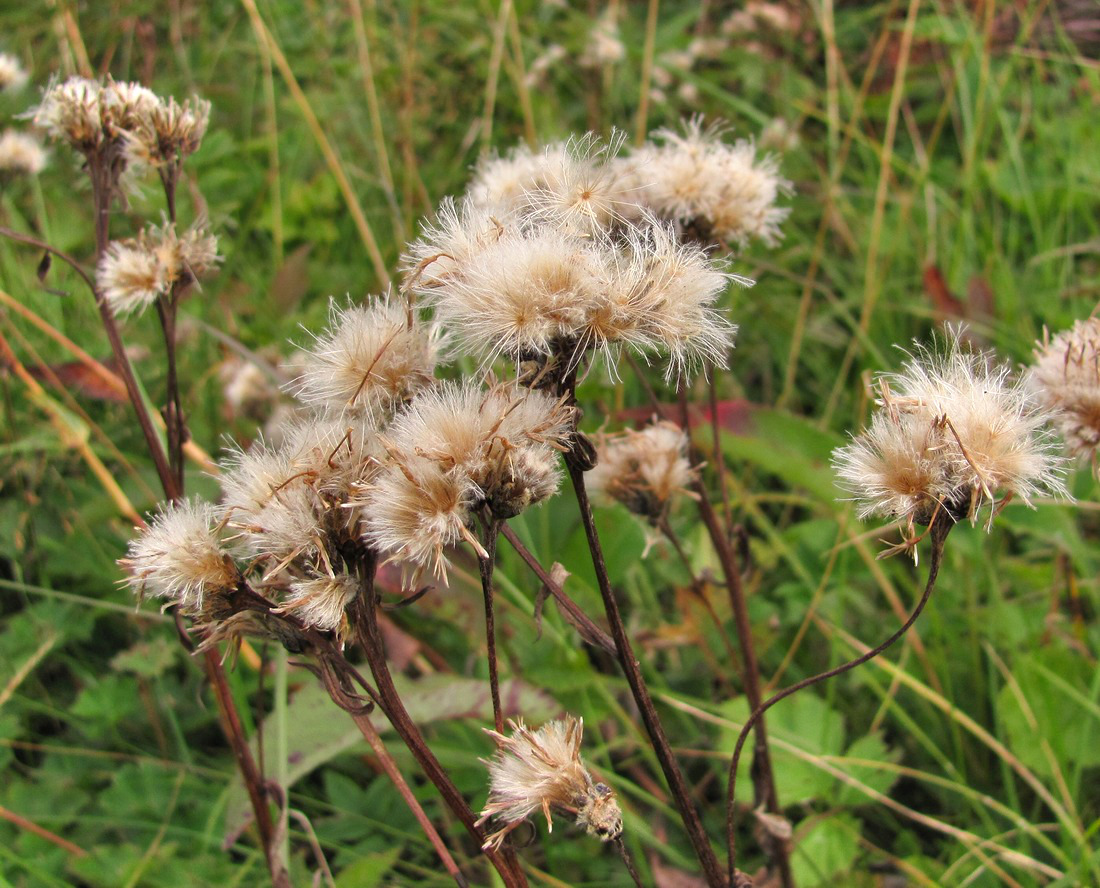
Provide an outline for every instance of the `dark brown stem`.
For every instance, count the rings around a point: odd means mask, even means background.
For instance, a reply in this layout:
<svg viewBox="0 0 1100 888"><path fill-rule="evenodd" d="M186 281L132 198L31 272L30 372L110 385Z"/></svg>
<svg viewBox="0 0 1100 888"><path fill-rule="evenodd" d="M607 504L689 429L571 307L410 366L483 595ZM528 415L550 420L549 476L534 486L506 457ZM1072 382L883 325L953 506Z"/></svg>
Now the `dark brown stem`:
<svg viewBox="0 0 1100 888"><path fill-rule="evenodd" d="M714 456L714 463L725 519L727 534L733 526L732 511L726 477L726 469L724 456L721 447L721 429L718 418L718 406L714 367L710 364L707 368L708 400L711 416L712 438L712 449Z"/></svg>
<svg viewBox="0 0 1100 888"><path fill-rule="evenodd" d="M615 841L615 845L626 868L636 888L644 888L644 884L635 866L632 858L621 835Z"/></svg>
<svg viewBox="0 0 1100 888"><path fill-rule="evenodd" d="M762 700L762 686L749 615L739 565L728 537L709 499L703 481L700 477L692 484L697 494L697 507L719 558L725 578L740 648L744 686L750 709L756 710ZM766 722L759 718L755 730L753 763L754 785L754 807L764 806L767 812L781 815L767 738ZM786 846L781 842L773 842L769 851L784 888L794 888ZM690 424L686 391L681 387L678 394L682 425L690 440ZM700 456L694 446L690 445L691 460L699 463ZM715 452L715 461L722 461L722 453Z"/></svg>
<svg viewBox="0 0 1100 888"><path fill-rule="evenodd" d="M263 782L249 748L237 710L216 650L206 650L204 654L204 661L209 679L214 690L225 733L234 752L254 812L263 850L274 888L291 888L291 882L288 874L277 857L278 853L274 836L274 826L263 788Z"/></svg>
<svg viewBox="0 0 1100 888"><path fill-rule="evenodd" d="M954 524L954 519L943 509L934 515L930 529L931 549L928 577L921 597L908 619L888 639L864 654L837 667L805 679L778 692L754 708L738 736L730 766L727 795L727 836L729 860L729 875L732 884L751 884L744 875L737 872L735 824L736 814L735 804L737 772L741 753L748 734L767 710L780 701L805 688L839 675L867 662L881 654L905 635L923 611L932 594L941 564L945 541Z"/></svg>
<svg viewBox="0 0 1100 888"><path fill-rule="evenodd" d="M261 845L274 888L290 888L290 877L279 859L274 827L266 798L263 781L245 736L235 701L230 690L222 662L215 649L204 651L204 663L219 709L226 739L233 751L254 812ZM173 502L182 497L182 472L177 476L173 471L144 401L110 306L91 278L69 256L54 250L49 250L71 265L90 286L121 377L136 415L166 497ZM109 244L110 204L115 185L109 163L102 155L88 155L88 169L92 184L97 266ZM50 249L39 242L21 235L15 239ZM190 649L190 640L181 632L181 641Z"/></svg>
<svg viewBox="0 0 1100 888"><path fill-rule="evenodd" d="M117 371L125 385L158 475L168 499L174 501L180 498L181 492L171 468L159 435L146 408L130 361L124 347L112 309L98 288L93 287L95 298L117 367ZM93 187L97 265L109 243L109 209L113 187L108 167L103 159L94 155L88 157L89 171Z"/></svg>
<svg viewBox="0 0 1100 888"><path fill-rule="evenodd" d="M577 464L574 453L569 452L565 460L575 492L597 580L619 660L655 752L708 885L712 888L720 888L727 883L710 845L682 774L677 763L631 646L610 581L585 486L582 467Z"/></svg>
<svg viewBox="0 0 1100 888"><path fill-rule="evenodd" d="M352 714L353 719L377 757L382 768L396 788L407 806L411 810L447 871L460 888L468 888L469 883L461 872L439 834L419 803L401 774L395 761L386 748L367 713Z"/></svg>
<svg viewBox="0 0 1100 888"><path fill-rule="evenodd" d="M486 839L478 827L472 810L431 751L400 698L389 671L377 618L380 595L375 584L376 559L372 553L366 553L357 566L361 587L360 595L352 604L350 609L358 641L363 649L376 685L381 708L428 778L436 787L444 801L481 848ZM495 850L483 848L482 852L496 869L508 888L525 888L527 881L514 856L509 860Z"/></svg>
<svg viewBox="0 0 1100 888"><path fill-rule="evenodd" d="M569 623L574 626L589 643L600 647L613 656L617 655L615 644L612 638L589 617L569 596L562 587L543 567L536 558L518 537L510 526L502 524L501 533L521 558L533 571L558 604Z"/></svg>
<svg viewBox="0 0 1100 888"><path fill-rule="evenodd" d="M495 564L500 522L488 516L484 523L484 537L483 546L486 554L484 558L479 555L479 567L483 593L485 612L487 651L490 687L494 718L495 730L502 735L504 731L503 713L501 704L496 646L493 575Z"/></svg>
<svg viewBox="0 0 1100 888"><path fill-rule="evenodd" d="M183 287L177 283L166 297L158 298L156 303L165 343L166 377L166 411L165 420L168 444L169 463L181 494L184 488L183 475L183 446L186 435L183 418L177 371L177 355L176 324L179 301ZM174 227L177 221L176 204L176 191L179 173L179 167L174 161L161 170L160 175L165 195L168 221Z"/></svg>

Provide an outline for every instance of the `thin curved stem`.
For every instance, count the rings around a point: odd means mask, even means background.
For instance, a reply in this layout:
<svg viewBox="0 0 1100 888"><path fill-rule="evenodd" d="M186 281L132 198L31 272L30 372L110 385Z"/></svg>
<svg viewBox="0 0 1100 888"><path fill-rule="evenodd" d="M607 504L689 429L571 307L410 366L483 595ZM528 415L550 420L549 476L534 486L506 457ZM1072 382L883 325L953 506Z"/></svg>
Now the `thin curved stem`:
<svg viewBox="0 0 1100 888"><path fill-rule="evenodd" d="M798 682L776 693L754 709L739 734L730 765L727 795L728 874L732 886L752 885L750 879L737 871L736 864L735 807L737 771L742 750L749 733L766 711L780 701L803 689L849 671L881 654L905 635L923 611L933 591L941 564L945 539L955 523L945 510L940 510L934 516L929 532L931 547L928 577L920 599L908 618L888 639L866 653L839 666Z"/></svg>
<svg viewBox="0 0 1100 888"><path fill-rule="evenodd" d="M709 500L703 479L700 475L694 482L697 507L722 566L739 644L744 691L751 708L758 709L763 699L759 666L755 649L750 618L739 564L728 535ZM755 721L753 763L754 807L764 806L768 812L777 815L782 814L775 783L765 720L760 718ZM794 883L787 848L782 842L773 842L767 850L785 888L793 888ZM688 436L690 457L695 464L703 460L690 439L690 422L686 389L682 385L677 393L682 427ZM714 452L713 459L717 464L723 460L721 452ZM729 825L731 821L727 818L727 845L729 842Z"/></svg>
<svg viewBox="0 0 1100 888"><path fill-rule="evenodd" d="M91 276L87 273L77 260L68 254L33 236L21 233L4 226L0 226L0 235L14 241L35 247L61 259L73 269L82 279L94 295L96 291L95 283Z"/></svg>

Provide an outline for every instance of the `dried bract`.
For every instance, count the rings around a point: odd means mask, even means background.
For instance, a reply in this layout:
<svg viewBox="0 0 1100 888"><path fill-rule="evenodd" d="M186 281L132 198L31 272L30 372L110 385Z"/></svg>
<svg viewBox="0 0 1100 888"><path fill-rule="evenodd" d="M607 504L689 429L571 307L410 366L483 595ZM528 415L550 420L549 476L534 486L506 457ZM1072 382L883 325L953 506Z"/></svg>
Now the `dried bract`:
<svg viewBox="0 0 1100 888"><path fill-rule="evenodd" d="M604 784L594 781L580 756L583 722L570 715L561 720L552 721L533 731L521 722L510 721L511 737L487 730L498 746L493 758L485 761L489 769L490 783L489 797L478 822L479 826L492 818L504 823L503 827L488 837L485 848L498 848L508 834L531 815L541 810L552 832L551 811L555 810L574 816L578 825L603 841L615 840L622 834L622 814L612 790Z"/></svg>

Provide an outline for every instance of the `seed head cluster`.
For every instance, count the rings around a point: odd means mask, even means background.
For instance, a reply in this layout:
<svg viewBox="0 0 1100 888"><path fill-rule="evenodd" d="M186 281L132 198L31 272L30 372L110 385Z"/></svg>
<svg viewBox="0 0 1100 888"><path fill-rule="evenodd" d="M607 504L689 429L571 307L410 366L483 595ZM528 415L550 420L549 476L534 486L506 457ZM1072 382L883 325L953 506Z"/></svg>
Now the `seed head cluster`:
<svg viewBox="0 0 1100 888"><path fill-rule="evenodd" d="M210 104L197 98L180 103L173 98L163 99L141 84L109 80L105 83L81 77L71 77L52 84L47 88L39 105L29 113L34 125L56 141L66 142L84 154L103 152L110 153L109 161L145 162L154 166L181 160L198 149L206 129Z"/></svg>
<svg viewBox="0 0 1100 888"><path fill-rule="evenodd" d="M8 53L0 53L0 91L18 91L24 87L28 79L28 74L16 57Z"/></svg>
<svg viewBox="0 0 1100 888"><path fill-rule="evenodd" d="M1044 427L1050 416L1006 365L997 364L989 354L965 350L957 334L950 334L940 352L919 346L898 374L885 374L877 380L878 407L869 428L834 453L833 463L841 485L851 493L861 519L874 515L904 520L912 538L913 525L928 525L940 509L953 519L977 516L979 507L988 502L992 521L999 494L1001 506L1014 496L1029 504L1038 495L1068 495L1063 481L1064 461L1054 453L1056 445Z"/></svg>
<svg viewBox="0 0 1100 888"><path fill-rule="evenodd" d="M652 201L654 181L678 177L676 157L654 146L623 157L621 136L603 144L590 136L549 146L541 153L525 148L481 164L464 199L443 203L437 220L406 253L407 284L455 334L460 348L489 362L501 355L520 363L579 365L590 352L611 358L624 347L644 357L666 356L668 378L678 377L707 362L724 366L735 330L715 305L732 280L744 285L752 282L723 270L707 251L720 239L745 240L747 233L728 234L731 225L709 225L716 239L685 238L685 223L699 218ZM768 221L751 234L774 240L783 213L772 206L781 188L776 183L769 198L757 194L736 212L746 219L766 216ZM730 180L729 169L698 172L685 189L710 193ZM709 134L707 143L715 153L722 147L716 134ZM748 186L724 196L732 206ZM751 146L737 150L751 156Z"/></svg>
<svg viewBox="0 0 1100 888"><path fill-rule="evenodd" d="M666 361L669 380L705 363L724 365L735 331L717 304L730 282L752 283L727 272L710 254L718 245L686 234L685 220L648 203L637 157L624 158L622 137L604 143L588 135L537 152L523 149L481 165L465 197L444 202L435 221L405 253L401 289L357 305L332 303L328 327L301 350L291 391L299 407L269 438L229 453L219 477L223 493L218 505L184 504L161 513L135 540L124 563L134 586L178 605L195 619L208 645L249 632L267 634L297 652L326 632L341 644L349 637L354 607L377 563L398 563L406 583L446 583L452 547L465 544L488 557L476 529L513 518L555 495L561 480L561 453L589 452L577 431L576 387L592 356L613 362L622 349ZM37 125L97 160L156 167L162 176L199 144L210 111L206 103L163 101L137 85L72 79L51 86L34 116ZM609 840L622 833L622 815L611 789L593 780L580 758L581 722L570 717L534 731L513 722L511 736L492 733L499 747L490 765L492 789L481 820L496 817L504 826L487 843L494 845L535 810L568 812L590 833ZM217 262L216 243L198 230L179 235L169 226L109 245L98 268L98 287L117 312L136 311L179 290ZM667 423L605 439L604 489L656 522L693 478L683 434ZM439 366L461 351L485 362L476 375L444 380ZM510 360L503 382L488 365L501 356Z"/></svg>
<svg viewBox="0 0 1100 888"><path fill-rule="evenodd" d="M1100 319L1090 318L1076 322L1072 328L1051 338L1048 334L1035 350L1035 362L1030 371L1030 379L1040 399L1053 413L1053 420L1072 454L1095 460L1097 449L1100 445Z"/></svg>
<svg viewBox="0 0 1100 888"><path fill-rule="evenodd" d="M171 224L160 228L151 227L133 239L112 242L104 252L97 269L97 286L116 314L126 314L142 311L156 300L192 283L212 269L219 261L216 239L200 224L179 235Z"/></svg>
<svg viewBox="0 0 1100 888"><path fill-rule="evenodd" d="M494 819L505 825L487 838L485 848L498 848L509 833L534 813L541 811L546 819L549 831L553 829L551 812L555 810L571 815L587 833L608 842L622 834L622 814L612 790L604 784L594 780L580 756L584 722L571 716L549 722L534 731L520 721L510 721L511 736L487 730L498 746L494 756L485 762L489 768L490 786L489 797L478 821L479 825Z"/></svg>

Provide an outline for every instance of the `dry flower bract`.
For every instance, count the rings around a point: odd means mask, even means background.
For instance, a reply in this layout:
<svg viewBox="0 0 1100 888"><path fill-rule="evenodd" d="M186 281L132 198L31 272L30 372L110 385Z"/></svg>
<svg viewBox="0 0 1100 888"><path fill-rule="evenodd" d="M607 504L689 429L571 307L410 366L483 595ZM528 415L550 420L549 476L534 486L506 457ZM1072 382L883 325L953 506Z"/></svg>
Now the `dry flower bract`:
<svg viewBox="0 0 1100 888"><path fill-rule="evenodd" d="M503 827L488 837L484 847L499 848L505 837L522 822L539 810L545 815L549 831L553 829L551 812L555 810L571 815L587 833L609 842L622 834L622 814L612 790L604 784L594 781L580 756L583 721L567 715L564 719L549 722L534 731L520 721L509 721L511 737L487 730L498 746L494 756L485 762L489 768L490 786L489 796L478 823L483 824L492 818L504 823Z"/></svg>
<svg viewBox="0 0 1100 888"><path fill-rule="evenodd" d="M1071 329L1062 332L1051 338L1047 335L1036 350L1036 360L1030 372L1030 378L1041 399L1053 413L1054 422L1072 453L1095 460L1097 449L1100 444L1100 318L1078 320Z"/></svg>

